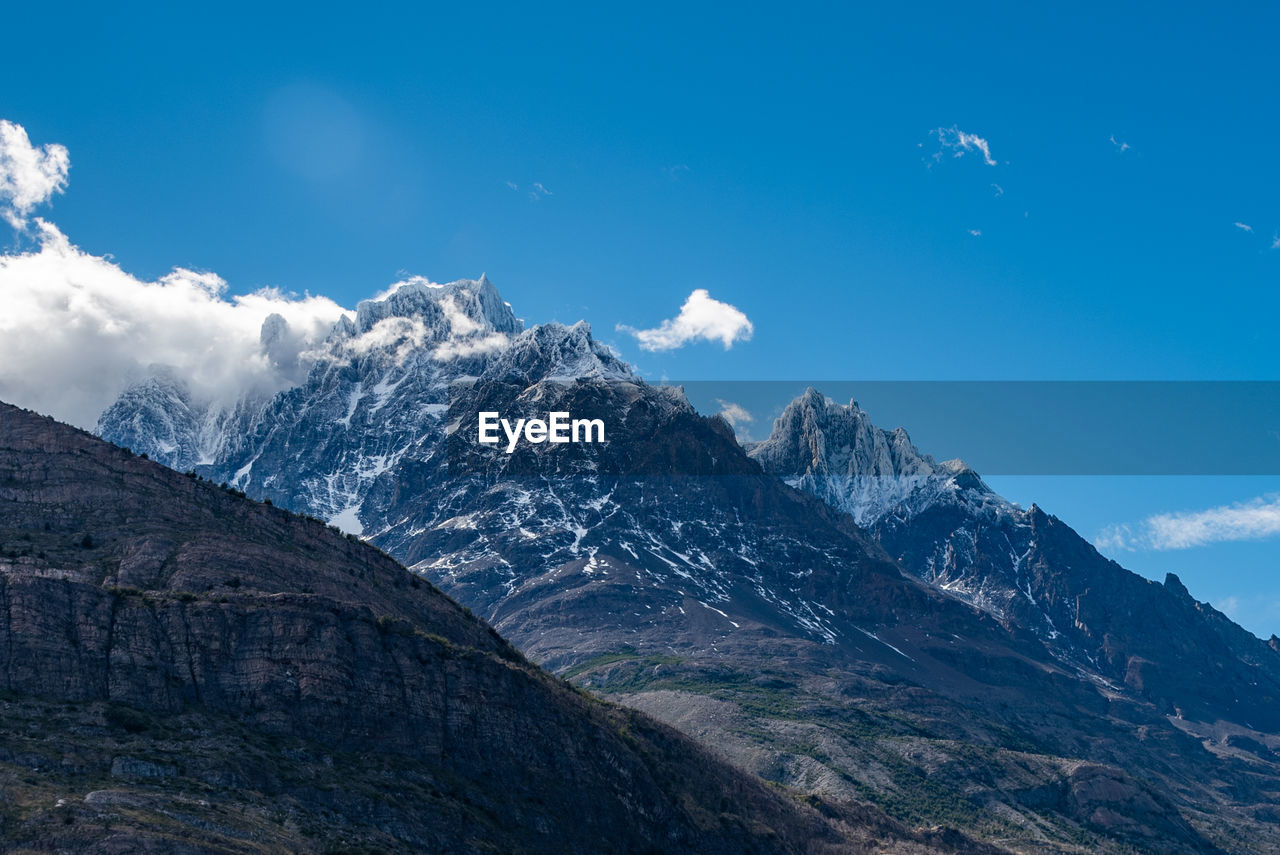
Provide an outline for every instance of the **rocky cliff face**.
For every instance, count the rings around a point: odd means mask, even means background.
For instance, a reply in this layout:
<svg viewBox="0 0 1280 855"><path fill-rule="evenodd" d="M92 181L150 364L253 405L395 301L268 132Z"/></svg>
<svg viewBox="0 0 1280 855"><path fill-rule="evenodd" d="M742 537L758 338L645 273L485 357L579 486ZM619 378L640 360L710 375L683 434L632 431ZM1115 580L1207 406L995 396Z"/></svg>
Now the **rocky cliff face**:
<svg viewBox="0 0 1280 855"><path fill-rule="evenodd" d="M870 526L891 512L934 503L955 488L956 478L970 474L959 460L940 463L916 450L905 430L881 431L855 403L842 408L811 387L803 396L790 404L778 419L769 438L751 448L750 454L765 470L849 513L862 526Z"/></svg>
<svg viewBox="0 0 1280 855"><path fill-rule="evenodd" d="M374 548L310 521L170 470L36 415L0 405L0 815L4 851L157 852L514 852L689 851L712 852L978 851L956 835L916 834L872 811L799 803L726 766L677 733L635 712L595 701L534 667L487 626Z"/></svg>
<svg viewBox="0 0 1280 855"><path fill-rule="evenodd" d="M955 825L1032 852L1267 851L1280 844L1274 811L1280 737L1224 700L1239 687L1253 711L1265 707L1272 686L1265 670L1250 678L1249 664L1230 665L1228 688L1197 696L1156 667L1134 681L1114 676L1124 648L1095 663L1057 643L1061 617L1023 597L1018 579L1075 573L1069 549L1030 554L1009 582L959 558L945 578L921 570L930 555L961 555L959 535L950 546L914 537L898 546L878 527L913 502L924 512L1006 514L1014 511L962 465L929 461L901 434L882 434L867 420L815 434L832 414L800 412L768 456L749 459L725 422L696 414L678 390L647 385L581 325L509 330L485 311L456 326L427 320L450 315L409 304L365 311L373 326L340 325L304 383L266 402L199 472L292 508L323 516L370 539L490 621L530 656L579 684L649 711L767 778L839 800L873 802L910 823ZM523 445L510 455L471 442L481 408L517 418L559 409L607 420L609 441L603 445ZM837 509L784 483L810 488L832 473L854 478L835 494L869 501ZM129 417L124 406L105 415L100 428L111 438ZM1194 714L1179 718L1164 700L1177 695ZM1037 544L1061 523L1041 515ZM413 300L442 301L448 294L421 289ZM481 283L461 282L449 287L474 296ZM1028 619L1009 619L1010 610L1026 608ZM1006 554L979 540L983 554Z"/></svg>

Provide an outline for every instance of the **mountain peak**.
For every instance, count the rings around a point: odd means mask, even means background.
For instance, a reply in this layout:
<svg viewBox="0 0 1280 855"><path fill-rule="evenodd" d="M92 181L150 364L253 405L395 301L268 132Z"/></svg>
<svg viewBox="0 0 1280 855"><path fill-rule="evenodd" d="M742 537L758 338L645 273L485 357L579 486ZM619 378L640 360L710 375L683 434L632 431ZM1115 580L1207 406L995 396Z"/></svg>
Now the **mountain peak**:
<svg viewBox="0 0 1280 855"><path fill-rule="evenodd" d="M1180 597L1187 599L1192 599L1188 590L1177 574L1168 571L1164 583L1164 587Z"/></svg>
<svg viewBox="0 0 1280 855"><path fill-rule="evenodd" d="M749 453L769 472L851 514L860 525L869 525L888 514L900 510L910 514L948 497L963 494L985 505L995 498L977 474L960 460L939 461L919 451L904 428L880 429L854 399L843 406L810 386L784 409L768 439L751 448Z"/></svg>
<svg viewBox="0 0 1280 855"><path fill-rule="evenodd" d="M824 407L828 402L827 397L813 386L809 386L795 403L809 407Z"/></svg>
<svg viewBox="0 0 1280 855"><path fill-rule="evenodd" d="M512 340L511 345L486 368L485 375L494 378L519 378L529 383L545 380L601 379L633 382L637 379L633 369L607 346L596 341L587 322L579 321L570 326L557 322L539 324L521 333Z"/></svg>
<svg viewBox="0 0 1280 855"><path fill-rule="evenodd" d="M523 330L523 325L485 274L477 280L462 279L443 284L434 283L423 277L413 277L397 283L383 296L360 302L357 306L356 328L358 333L367 333L379 323L389 318L421 319L433 327L439 326L445 333L465 334L475 332L515 334Z"/></svg>
<svg viewBox="0 0 1280 855"><path fill-rule="evenodd" d="M904 430L884 431L875 426L866 412L853 399L846 405L839 404L810 386L804 394L790 403L776 421L771 436L753 452L762 462L769 461L767 468L784 475L799 475L811 468L851 476L892 476L930 474L938 467L932 458L917 451Z"/></svg>

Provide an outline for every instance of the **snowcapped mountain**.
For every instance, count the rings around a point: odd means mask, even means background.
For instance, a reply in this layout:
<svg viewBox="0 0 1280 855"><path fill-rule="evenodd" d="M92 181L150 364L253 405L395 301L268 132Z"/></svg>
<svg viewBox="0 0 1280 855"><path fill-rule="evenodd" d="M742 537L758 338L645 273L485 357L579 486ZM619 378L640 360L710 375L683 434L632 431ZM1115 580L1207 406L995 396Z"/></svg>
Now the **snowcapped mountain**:
<svg viewBox="0 0 1280 855"><path fill-rule="evenodd" d="M1021 561L1028 553L1030 527L1027 514L995 493L961 460L938 462L917 450L903 427L883 431L855 401L843 406L811 388L784 409L769 438L751 448L749 454L766 470L852 516L860 525L893 542L893 533L919 530L910 523L926 512L949 508L966 523L934 544L931 554L921 554L918 538L908 537L916 553L907 568L928 583L1003 620L1018 611L1026 623L1052 638L1056 632L1050 620L1028 619L1025 587L1020 577ZM999 556L991 554L993 531L998 542Z"/></svg>
<svg viewBox="0 0 1280 855"><path fill-rule="evenodd" d="M785 408L768 439L752 448L749 454L765 468L795 486L854 516L906 571L939 590L988 613L1006 625L1032 630L1058 659L1104 679L1157 696L1163 708L1182 717L1193 704L1197 715L1228 714L1242 721L1280 723L1268 704L1221 681L1225 672L1248 685L1261 673L1280 684L1280 659L1274 648L1236 626L1206 603L1196 602L1173 573L1162 585L1143 579L1104 557L1067 525L1034 506L1023 510L993 492L973 470L958 460L938 463L915 447L902 427L889 432L876 427L855 402L840 406L811 388Z"/></svg>
<svg viewBox="0 0 1280 855"><path fill-rule="evenodd" d="M984 485L974 471L958 460L939 462L917 450L903 427L889 432L876 427L854 401L843 407L812 388L785 408L768 439L752 447L749 454L768 471L782 476L787 482L852 515L859 525L869 527L891 513L908 517L928 507L945 502L962 502L976 510L999 514L1013 508Z"/></svg>
<svg viewBox="0 0 1280 855"><path fill-rule="evenodd" d="M184 382L164 367L159 367L154 374L136 385L129 387L104 415L98 431L110 430L115 442L145 454L176 469L190 468L201 463L210 463L216 458L217 446L224 438L222 426L227 414L193 400Z"/></svg>
<svg viewBox="0 0 1280 855"><path fill-rule="evenodd" d="M1213 852L1211 841L1246 829L1263 851L1280 837L1264 815L1280 817L1280 759L1280 656L1174 585L1157 586L1106 562L1059 520L1003 502L961 463L937 463L915 449L904 431L882 432L854 407L839 408L812 391L788 408L771 438L747 455L723 418L698 415L680 390L647 384L582 324L524 327L483 277L439 286L412 280L339 322L321 347L298 356L306 379L280 394L220 406L195 401L174 380L158 377L132 388L103 415L98 430L105 438L365 536L484 617L539 663L665 719L766 777L843 798L871 799L909 822L953 825L1046 850ZM516 420L560 410L606 422L606 443L521 445L512 453L473 442L481 409ZM1249 784L1225 795L1210 782L1228 779Z"/></svg>
<svg viewBox="0 0 1280 855"><path fill-rule="evenodd" d="M301 356L312 367L302 385L270 398L247 397L230 407L194 400L182 383L163 371L128 390L101 416L97 433L179 470L195 469L208 476L327 520L357 534L362 533L361 504L368 491L405 456L435 444L442 432L451 381L480 370L489 356L508 347L524 327L492 284L484 277L441 285L410 279L382 299L360 302L354 320L344 316L319 348ZM264 349L283 319L274 316L263 325Z"/></svg>

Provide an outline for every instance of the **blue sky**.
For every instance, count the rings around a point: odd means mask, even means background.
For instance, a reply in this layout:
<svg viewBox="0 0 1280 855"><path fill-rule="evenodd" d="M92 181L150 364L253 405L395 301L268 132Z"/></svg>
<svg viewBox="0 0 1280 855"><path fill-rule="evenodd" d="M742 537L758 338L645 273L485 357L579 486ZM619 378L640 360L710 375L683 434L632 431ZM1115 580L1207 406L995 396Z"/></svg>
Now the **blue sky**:
<svg viewBox="0 0 1280 855"><path fill-rule="evenodd" d="M259 6L103 8L22 4L4 13L11 37L0 57L0 117L24 126L34 144L63 143L73 162L67 191L39 211L87 253L110 256L131 275L154 280L177 266L218 273L236 294L266 286L327 296L348 307L410 273L442 281L486 272L528 322L584 319L650 376L731 379L1280 379L1275 327L1280 297L1280 159L1275 157L1278 7L1083 4L1049 10L1033 4L838 7L795 3L774 11L681 3L609 9L596 5L262 10ZM1008 481L1011 498L1037 501L1092 537L1105 527L1166 511L1203 509L1280 491L1277 479L1164 479L1109 482L1104 490L1061 479ZM1115 556L1156 579L1175 568L1196 595L1226 606L1255 633L1280 632L1279 539ZM618 324L648 329L673 316L695 288L740 309L753 323L751 340L646 352ZM960 131L985 141L990 154L957 144ZM31 240L0 228L14 251Z"/></svg>

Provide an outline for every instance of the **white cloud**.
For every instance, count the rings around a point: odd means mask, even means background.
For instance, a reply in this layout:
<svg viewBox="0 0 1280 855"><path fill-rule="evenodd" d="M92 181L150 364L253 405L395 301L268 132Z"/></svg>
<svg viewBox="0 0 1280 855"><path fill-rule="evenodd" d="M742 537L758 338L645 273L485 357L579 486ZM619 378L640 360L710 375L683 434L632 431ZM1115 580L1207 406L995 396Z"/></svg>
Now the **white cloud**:
<svg viewBox="0 0 1280 855"><path fill-rule="evenodd" d="M1110 525L1094 540L1099 549L1148 550L1174 550L1191 548L1221 542L1265 539L1280 534L1280 496L1264 496L1249 501L1197 511L1163 513L1150 516L1139 524L1136 532L1128 525Z"/></svg>
<svg viewBox="0 0 1280 855"><path fill-rule="evenodd" d="M381 301L407 286L422 286L428 288L437 289L444 288L442 284L433 282L427 277L407 275L403 270L398 274L407 277L397 281L384 290L375 294L372 300Z"/></svg>
<svg viewBox="0 0 1280 855"><path fill-rule="evenodd" d="M1238 221L1233 223L1235 227L1244 231L1244 232L1252 234L1255 230L1251 226Z"/></svg>
<svg viewBox="0 0 1280 855"><path fill-rule="evenodd" d="M749 426L755 421L754 416L744 407L737 403L721 399L716 399L720 409L717 414L726 420L733 429L738 438L742 441L751 441Z"/></svg>
<svg viewBox="0 0 1280 855"><path fill-rule="evenodd" d="M1117 150L1122 153L1131 149L1131 146L1126 142L1118 140L1114 134L1109 137L1110 141Z"/></svg>
<svg viewBox="0 0 1280 855"><path fill-rule="evenodd" d="M971 236L978 237L982 236L982 231L978 229L971 229L967 231Z"/></svg>
<svg viewBox="0 0 1280 855"><path fill-rule="evenodd" d="M510 339L504 333L495 332L484 335L461 339L449 339L434 349L432 353L433 358L440 361L446 361L479 354L493 352L504 349L510 344Z"/></svg>
<svg viewBox="0 0 1280 855"><path fill-rule="evenodd" d="M1001 185L993 183L991 185L994 191L994 196L998 198L999 197L1004 195L1004 190Z"/></svg>
<svg viewBox="0 0 1280 855"><path fill-rule="evenodd" d="M1278 232L1273 234L1273 237L1270 249L1275 250L1280 248L1280 232Z"/></svg>
<svg viewBox="0 0 1280 855"><path fill-rule="evenodd" d="M109 260L80 251L53 225L38 219L40 250L0 258L0 399L43 412L82 427L93 428L99 415L129 383L145 378L158 365L168 366L204 401L226 403L247 390L275 391L296 383L305 367L298 358L325 335L345 309L325 298L287 296L270 289L243 296L225 297L226 283L214 274L177 269L153 282L135 278ZM269 325L272 335L263 341L263 324L272 314L281 316Z"/></svg>
<svg viewBox="0 0 1280 855"><path fill-rule="evenodd" d="M426 345L437 333L420 317L391 316L380 320L363 333L343 343L339 358L365 355L372 352L395 349L394 358L398 365ZM451 297L441 303L445 317L449 321L452 335L432 350L433 358L443 361L503 349L509 344L509 338L504 334L495 332L480 336L474 334L482 329L481 325L467 316ZM330 358L331 353L314 353L313 359Z"/></svg>
<svg viewBox="0 0 1280 855"><path fill-rule="evenodd" d="M431 336L432 332L421 317L390 316L382 319L357 336L343 343L340 355L344 359L350 356L362 356L377 351L384 351L396 347L395 360L399 363L414 351L422 347Z"/></svg>
<svg viewBox="0 0 1280 855"><path fill-rule="evenodd" d="M552 191L547 188L542 182L532 182L529 186L527 193L529 199L536 202L543 198L555 195ZM520 190L520 185L512 181L506 181L505 184L510 190L517 192Z"/></svg>
<svg viewBox="0 0 1280 855"><path fill-rule="evenodd" d="M1268 497L1202 511L1161 514L1148 518L1146 525L1151 535L1151 541L1155 549L1181 549L1224 541L1255 540L1280 534L1280 497Z"/></svg>
<svg viewBox="0 0 1280 855"><path fill-rule="evenodd" d="M25 230L29 215L38 206L66 188L71 161L67 149L60 144L47 144L41 147L32 146L25 128L6 120L0 120L0 216L15 229Z"/></svg>
<svg viewBox="0 0 1280 855"><path fill-rule="evenodd" d="M953 157L959 158L968 153L981 153L984 163L990 166L994 166L998 164L992 157L988 141L980 136L960 130L956 125L949 128L940 128L930 131L930 135L938 137L939 151L932 156L936 162L942 158L944 151L951 151Z"/></svg>
<svg viewBox="0 0 1280 855"><path fill-rule="evenodd" d="M357 336L341 343L337 358L343 359L394 349L394 359L398 364L426 346L438 333L421 317L390 316L382 319ZM443 361L504 349L511 341L504 333L492 332L482 335L485 326L466 314L454 295L449 295L439 303L443 315L449 326L449 337L432 350L433 358ZM373 299L381 301L406 285L421 285L436 289L444 287L423 277L415 276L399 281ZM313 360L335 358L335 354L325 347L306 355Z"/></svg>
<svg viewBox="0 0 1280 855"><path fill-rule="evenodd" d="M739 404L721 399L716 399L721 408L718 414L725 418L730 424L737 428L754 422L754 418L751 413Z"/></svg>
<svg viewBox="0 0 1280 855"><path fill-rule="evenodd" d="M480 322L470 318L457 303L456 296L450 295L440 303L443 316L449 321L451 334L455 336L467 336L481 330L483 326Z"/></svg>
<svg viewBox="0 0 1280 855"><path fill-rule="evenodd" d="M648 351L664 351L678 348L697 340L720 341L726 350L730 349L735 341L750 339L754 331L753 325L744 313L732 305L712 299L706 289L696 289L688 296L676 318L664 320L656 329L638 330L619 324L617 330L635 335L641 348Z"/></svg>
<svg viewBox="0 0 1280 855"><path fill-rule="evenodd" d="M1094 545L1097 549L1105 551L1110 550L1117 550L1134 551L1137 547L1131 528L1125 524L1108 525L1094 538Z"/></svg>

